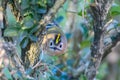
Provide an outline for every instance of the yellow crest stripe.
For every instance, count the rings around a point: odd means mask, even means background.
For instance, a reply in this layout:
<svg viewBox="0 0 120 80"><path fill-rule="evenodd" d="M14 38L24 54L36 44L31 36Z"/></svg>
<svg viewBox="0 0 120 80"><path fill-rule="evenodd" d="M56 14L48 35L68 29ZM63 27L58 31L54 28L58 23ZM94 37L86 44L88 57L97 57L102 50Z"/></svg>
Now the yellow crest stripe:
<svg viewBox="0 0 120 80"><path fill-rule="evenodd" d="M60 39L60 32L57 36L55 43L58 44L58 43Z"/></svg>

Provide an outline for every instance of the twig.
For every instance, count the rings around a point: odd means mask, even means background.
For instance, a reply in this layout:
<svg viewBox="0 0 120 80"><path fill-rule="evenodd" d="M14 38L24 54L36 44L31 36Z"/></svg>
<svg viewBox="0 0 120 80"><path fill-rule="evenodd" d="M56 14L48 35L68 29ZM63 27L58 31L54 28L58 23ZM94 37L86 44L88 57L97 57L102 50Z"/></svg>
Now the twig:
<svg viewBox="0 0 120 80"><path fill-rule="evenodd" d="M50 10L47 14L40 22L40 26L43 25L44 25L48 24L58 11L61 6L63 5L66 0L57 0L55 3L55 4Z"/></svg>
<svg viewBox="0 0 120 80"><path fill-rule="evenodd" d="M41 33L41 28L44 33L45 27L52 19L58 11L60 7L64 4L66 0L56 0L55 4L54 5L44 17L44 18L40 20L38 27L39 29L37 33L36 34L38 37L42 35L40 35Z"/></svg>
<svg viewBox="0 0 120 80"><path fill-rule="evenodd" d="M108 21L105 25L103 29L105 32L107 28L113 21L113 19L112 19Z"/></svg>
<svg viewBox="0 0 120 80"><path fill-rule="evenodd" d="M111 45L107 46L109 47L104 48L104 54L102 58L102 61L112 50L112 48L116 46L116 45L120 40L120 33L118 33L114 38L114 41L113 39ZM112 35L114 36L114 34Z"/></svg>

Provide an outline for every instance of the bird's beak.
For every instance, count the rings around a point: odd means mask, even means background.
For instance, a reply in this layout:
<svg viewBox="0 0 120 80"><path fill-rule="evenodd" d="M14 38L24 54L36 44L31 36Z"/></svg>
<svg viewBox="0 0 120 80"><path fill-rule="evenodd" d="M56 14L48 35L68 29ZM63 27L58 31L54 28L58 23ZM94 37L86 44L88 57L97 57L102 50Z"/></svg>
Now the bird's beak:
<svg viewBox="0 0 120 80"><path fill-rule="evenodd" d="M49 47L52 49L57 50L61 50L56 47Z"/></svg>

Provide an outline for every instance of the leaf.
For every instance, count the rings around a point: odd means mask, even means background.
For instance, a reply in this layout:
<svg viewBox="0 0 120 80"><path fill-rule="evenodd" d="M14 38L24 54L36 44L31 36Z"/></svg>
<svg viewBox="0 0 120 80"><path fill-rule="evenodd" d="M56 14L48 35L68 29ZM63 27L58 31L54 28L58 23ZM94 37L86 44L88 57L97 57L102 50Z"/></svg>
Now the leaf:
<svg viewBox="0 0 120 80"><path fill-rule="evenodd" d="M20 43L24 38L28 36L28 32L24 30L20 30L19 33L17 41L18 42Z"/></svg>
<svg viewBox="0 0 120 80"><path fill-rule="evenodd" d="M65 34L68 40L71 38L72 34L71 33L67 33Z"/></svg>
<svg viewBox="0 0 120 80"><path fill-rule="evenodd" d="M25 26L21 28L23 29L25 29L23 30L31 28L34 24L32 20L27 21L24 25Z"/></svg>
<svg viewBox="0 0 120 80"><path fill-rule="evenodd" d="M26 36L26 39L25 37L21 43L21 47L24 48L26 47L29 42L29 40Z"/></svg>
<svg viewBox="0 0 120 80"><path fill-rule="evenodd" d="M65 79L60 79L59 77L55 76L50 76L50 78L49 76L50 80L67 80Z"/></svg>
<svg viewBox="0 0 120 80"><path fill-rule="evenodd" d="M24 21L24 24L22 28L23 30L27 29L31 29L29 28L33 27L34 23L34 21L30 16L26 16L28 17L25 17L23 21Z"/></svg>
<svg viewBox="0 0 120 80"><path fill-rule="evenodd" d="M17 73L17 75L20 79L22 76L22 75L21 71L18 70Z"/></svg>
<svg viewBox="0 0 120 80"><path fill-rule="evenodd" d="M29 36L30 40L31 40L36 42L38 39L35 35L31 35Z"/></svg>
<svg viewBox="0 0 120 80"><path fill-rule="evenodd" d="M83 41L80 43L81 47L81 49L85 48L90 46L91 44L89 40L84 40L86 41Z"/></svg>
<svg viewBox="0 0 120 80"><path fill-rule="evenodd" d="M119 22L116 26L120 27L120 23Z"/></svg>
<svg viewBox="0 0 120 80"><path fill-rule="evenodd" d="M11 11L11 10L8 6L7 9L7 16L6 14L7 18L8 24L9 25L11 26L16 24L16 19L12 12Z"/></svg>
<svg viewBox="0 0 120 80"><path fill-rule="evenodd" d="M46 3L45 5L44 0L42 2L41 0L37 2L38 5L45 8L46 7Z"/></svg>
<svg viewBox="0 0 120 80"><path fill-rule="evenodd" d="M24 10L28 8L29 8L29 0L22 0L21 3L21 9Z"/></svg>
<svg viewBox="0 0 120 80"><path fill-rule="evenodd" d="M18 70L15 75L14 73L13 76L16 80L23 80L21 71Z"/></svg>
<svg viewBox="0 0 120 80"><path fill-rule="evenodd" d="M36 0L31 0L30 4L35 5L36 5Z"/></svg>
<svg viewBox="0 0 120 80"><path fill-rule="evenodd" d="M80 80L87 80L86 76L82 74L80 77Z"/></svg>
<svg viewBox="0 0 120 80"><path fill-rule="evenodd" d="M25 12L24 15L25 16L30 16L34 14L30 11L29 12Z"/></svg>
<svg viewBox="0 0 120 80"><path fill-rule="evenodd" d="M21 48L19 44L17 44L16 47L16 49L18 53L19 57L21 57Z"/></svg>
<svg viewBox="0 0 120 80"><path fill-rule="evenodd" d="M67 65L70 66L71 66L75 63L74 59L68 59L67 61Z"/></svg>
<svg viewBox="0 0 120 80"><path fill-rule="evenodd" d="M81 24L80 28L82 32L84 35L83 35L86 39L88 37L88 33L89 31L85 24Z"/></svg>
<svg viewBox="0 0 120 80"><path fill-rule="evenodd" d="M52 7L54 4L54 0L47 0L47 4L45 5L49 5L47 6Z"/></svg>
<svg viewBox="0 0 120 80"><path fill-rule="evenodd" d="M29 75L33 72L33 69L32 68L28 68L26 71L26 74Z"/></svg>
<svg viewBox="0 0 120 80"><path fill-rule="evenodd" d="M79 12L78 13L79 16L83 16L83 14L86 15L87 14L85 10L84 13L82 10Z"/></svg>
<svg viewBox="0 0 120 80"><path fill-rule="evenodd" d="M115 4L120 5L120 0L115 0L115 2L114 0Z"/></svg>
<svg viewBox="0 0 120 80"><path fill-rule="evenodd" d="M59 23L65 18L62 16L58 16L60 17L57 17L55 21L57 21Z"/></svg>
<svg viewBox="0 0 120 80"><path fill-rule="evenodd" d="M11 76L10 72L6 66L3 70L4 75L8 78L6 79L8 79L12 80L12 76Z"/></svg>
<svg viewBox="0 0 120 80"><path fill-rule="evenodd" d="M107 63L106 64L105 62L101 64L99 68L98 73L96 76L96 77L98 80L102 80L107 74L107 71L106 70L108 66Z"/></svg>
<svg viewBox="0 0 120 80"><path fill-rule="evenodd" d="M44 8L41 8L37 10L37 13L42 14L44 14L48 11Z"/></svg>
<svg viewBox="0 0 120 80"><path fill-rule="evenodd" d="M120 6L113 6L112 8L111 6L110 12L113 17L119 15L120 13Z"/></svg>
<svg viewBox="0 0 120 80"><path fill-rule="evenodd" d="M17 27L8 27L5 29L4 36L10 37L17 36L19 31L19 28Z"/></svg>
<svg viewBox="0 0 120 80"><path fill-rule="evenodd" d="M31 34L37 31L38 29L38 27L36 26L34 27L30 30L29 34Z"/></svg>

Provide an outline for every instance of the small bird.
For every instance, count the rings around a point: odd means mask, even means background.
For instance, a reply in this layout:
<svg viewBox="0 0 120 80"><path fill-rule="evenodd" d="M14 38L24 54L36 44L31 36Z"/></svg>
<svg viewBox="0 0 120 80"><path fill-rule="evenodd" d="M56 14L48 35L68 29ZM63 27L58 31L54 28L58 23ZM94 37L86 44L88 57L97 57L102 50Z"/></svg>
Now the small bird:
<svg viewBox="0 0 120 80"><path fill-rule="evenodd" d="M59 55L63 54L66 50L67 46L67 41L66 37L63 32L58 25L57 25L53 23L52 23L50 24L49 24L46 26L47 32L45 35L43 40L42 45L44 52L45 53L46 53L53 56Z"/></svg>
<svg viewBox="0 0 120 80"><path fill-rule="evenodd" d="M62 54L65 53L67 46L67 40L63 32L60 27L57 27L59 26L53 23L51 23L46 26L46 30L45 34L43 33L44 34L43 39L41 46L40 48L39 43L40 42L32 43L31 42L30 49L26 52L25 57L25 61L23 58L26 67L27 69L30 65L31 68L33 66L40 60L44 57L45 57L44 55L41 59L41 55L43 54L50 57L51 55L51 57L53 56L57 56Z"/></svg>

